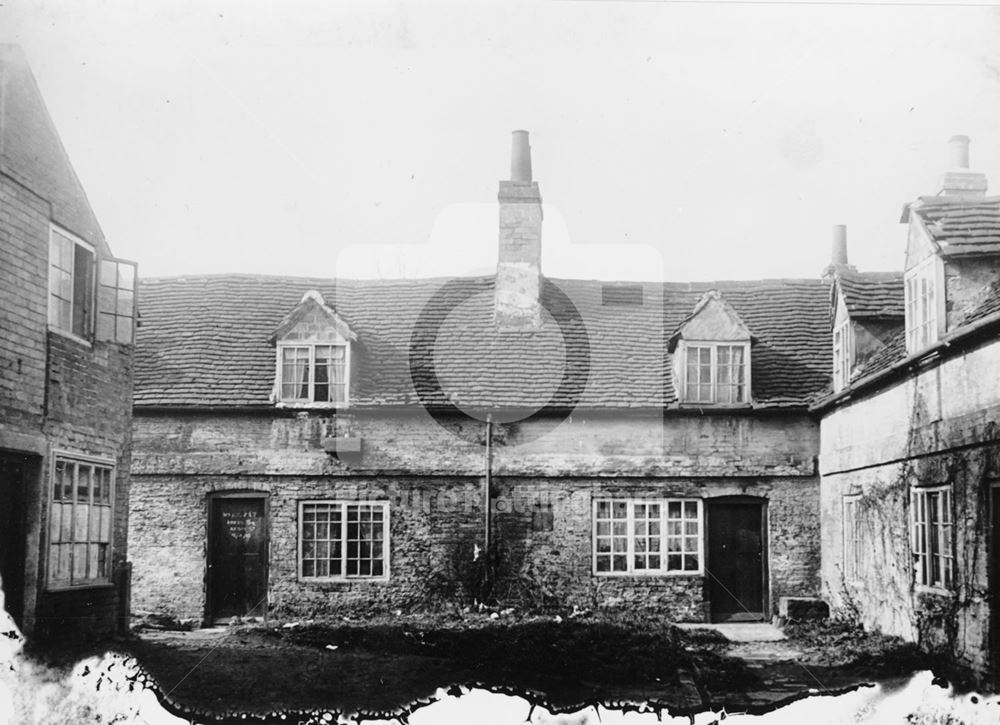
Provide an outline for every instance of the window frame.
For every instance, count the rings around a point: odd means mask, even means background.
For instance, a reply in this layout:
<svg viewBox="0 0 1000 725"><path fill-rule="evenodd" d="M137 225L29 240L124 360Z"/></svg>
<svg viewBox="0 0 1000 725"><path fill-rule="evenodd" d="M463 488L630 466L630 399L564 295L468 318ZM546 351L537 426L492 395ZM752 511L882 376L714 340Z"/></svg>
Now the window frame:
<svg viewBox="0 0 1000 725"><path fill-rule="evenodd" d="M96 317L96 292L98 263L98 254L95 247L63 227L50 221L49 226L49 240L47 254L47 326L49 330L85 345L91 347ZM70 299L70 330L53 322L54 297L59 297L52 290L52 271L54 266L53 245L57 233L74 244L74 262L70 278L75 294L76 274L76 247L82 247L90 253L93 261L91 272L90 289L85 291L86 295L90 302L90 308L84 323L83 337L73 332L73 307L76 299Z"/></svg>
<svg viewBox="0 0 1000 725"><path fill-rule="evenodd" d="M390 578L391 549L390 534L391 530L390 521L391 509L389 500L308 499L298 501L298 513L296 526L297 546L296 578L301 583L387 582ZM305 507L309 505L327 505L340 507L341 513L342 540L341 575L307 576L303 574L303 547L304 541L303 532ZM382 558L383 562L383 573L379 575L347 575L347 510L349 506L378 506L382 508L383 542Z"/></svg>
<svg viewBox="0 0 1000 725"><path fill-rule="evenodd" d="M110 587L114 586L115 518L117 471L116 463L113 459L86 455L67 450L53 449L50 454L48 487L46 494L48 498L46 525L44 535L44 589L49 592L57 592ZM52 548L55 543L52 536L53 510L55 502L56 469L59 461L71 463L77 467L77 471L74 475L72 519L75 526L76 520L76 493L78 489L78 466L84 465L108 470L109 482L109 533L107 542L93 541L89 538L90 519L88 514L88 538L83 542L75 541L71 530L71 558L69 583L53 582ZM107 576L103 578L88 579L80 583L73 583L73 557L75 557L75 546L81 543L86 545L107 543ZM91 487L89 508L93 509L93 485Z"/></svg>
<svg viewBox="0 0 1000 725"><path fill-rule="evenodd" d="M602 496L592 499L591 571L593 576L602 577L657 577L704 576L705 568L705 517L703 499L690 497L656 498L632 498L608 496ZM597 530L597 506L604 501L612 505L616 503L625 503L627 507L626 527L627 537L627 549L625 553L628 568L624 571L598 571ZM697 537L698 570L672 570L667 568L668 552L667 544L668 538L667 528L668 508L669 503L681 503L683 520L683 505L690 502L696 503L698 528ZM660 522L661 526L661 569L636 570L634 564L636 534L634 529L635 517L635 508L637 504L647 505L658 504L661 508ZM681 539L688 535L682 532Z"/></svg>
<svg viewBox="0 0 1000 725"><path fill-rule="evenodd" d="M853 364L855 340L853 327L850 318L846 316L844 320L834 326L832 339L833 368L832 372L834 392L839 391L847 387L851 380L851 369Z"/></svg>
<svg viewBox="0 0 1000 725"><path fill-rule="evenodd" d="M913 561L913 570L914 582L917 589L939 592L950 593L954 590L956 557L955 542L955 531L952 486L948 485L910 488L910 542ZM947 513L947 519L940 517L936 524L927 519L929 507L927 498L938 495L943 502L939 509L939 515ZM939 560L940 579L932 581L934 558ZM936 550L929 548L932 529L937 528ZM923 538L919 537L919 527L924 529Z"/></svg>
<svg viewBox="0 0 1000 725"><path fill-rule="evenodd" d="M691 406L738 407L746 407L752 404L751 375L751 345L749 340L724 341L720 340L681 340L679 344L680 362L680 386L677 392L680 404ZM718 363L718 350L722 347L743 347L744 365L743 385L745 393L745 400L737 402L719 402ZM711 401L692 400L688 398L688 356L691 348L710 348Z"/></svg>
<svg viewBox="0 0 1000 725"><path fill-rule="evenodd" d="M938 341L946 330L946 294L943 263L937 255L933 254L912 267L904 273L904 323L906 350L908 354L914 354L929 347ZM923 295L916 292L921 282L925 282L929 291L929 295ZM927 339L923 341L919 339L925 327L927 331ZM930 295L930 301L922 307L921 300Z"/></svg>
<svg viewBox="0 0 1000 725"><path fill-rule="evenodd" d="M351 376L351 342L338 335L337 339L326 341L307 341L291 340L279 341L276 345L275 378L275 398L277 407L306 408L350 408ZM315 351L318 346L329 347L341 347L345 348L344 359L344 401L315 401ZM308 383L310 398L283 398L283 351L288 348L309 348L308 373Z"/></svg>
<svg viewBox="0 0 1000 725"><path fill-rule="evenodd" d="M845 582L853 584L861 581L863 543L861 533L861 522L859 511L860 494L847 494L842 497L842 537L843 575Z"/></svg>

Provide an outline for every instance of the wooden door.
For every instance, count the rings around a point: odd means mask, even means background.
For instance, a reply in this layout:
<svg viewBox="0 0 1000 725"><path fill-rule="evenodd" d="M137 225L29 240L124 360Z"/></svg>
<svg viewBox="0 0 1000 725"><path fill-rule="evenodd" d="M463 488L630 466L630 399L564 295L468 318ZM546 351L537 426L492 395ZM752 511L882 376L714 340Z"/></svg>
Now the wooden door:
<svg viewBox="0 0 1000 725"><path fill-rule="evenodd" d="M994 485L991 490L990 519L990 532L988 572L989 603L990 613L989 628L990 659L994 687L1000 686L1000 485Z"/></svg>
<svg viewBox="0 0 1000 725"><path fill-rule="evenodd" d="M0 577L4 592L5 608L20 628L23 624L24 586L25 580L25 486L26 462L22 456L0 454Z"/></svg>
<svg viewBox="0 0 1000 725"><path fill-rule="evenodd" d="M261 616L266 609L267 539L266 503L263 497L227 496L210 499L208 573L208 620L224 617L241 616Z"/></svg>
<svg viewBox="0 0 1000 725"><path fill-rule="evenodd" d="M712 621L762 621L765 614L764 596L765 592L763 505L758 501L708 501L708 540L707 575Z"/></svg>

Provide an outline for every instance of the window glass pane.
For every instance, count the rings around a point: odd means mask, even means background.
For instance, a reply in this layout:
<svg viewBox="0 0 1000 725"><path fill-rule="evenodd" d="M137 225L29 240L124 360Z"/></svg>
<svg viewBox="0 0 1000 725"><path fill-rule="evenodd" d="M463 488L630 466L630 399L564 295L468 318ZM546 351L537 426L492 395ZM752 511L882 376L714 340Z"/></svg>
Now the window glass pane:
<svg viewBox="0 0 1000 725"><path fill-rule="evenodd" d="M79 583L86 580L86 570L88 559L87 550L87 546L84 542L83 544L73 544L72 583Z"/></svg>
<svg viewBox="0 0 1000 725"><path fill-rule="evenodd" d="M118 263L118 287L124 290L135 290L135 268L132 264L124 263Z"/></svg>
<svg viewBox="0 0 1000 725"><path fill-rule="evenodd" d="M50 540L54 542L60 540L61 526L61 519L63 504L59 503L54 503L51 507L50 524L49 529Z"/></svg>
<svg viewBox="0 0 1000 725"><path fill-rule="evenodd" d="M112 508L102 506L100 509L100 518L101 522L100 527L100 533L98 539L100 542L109 543L111 539Z"/></svg>
<svg viewBox="0 0 1000 725"><path fill-rule="evenodd" d="M73 541L80 542L87 541L89 513L90 509L89 505L81 503L77 503L74 510Z"/></svg>

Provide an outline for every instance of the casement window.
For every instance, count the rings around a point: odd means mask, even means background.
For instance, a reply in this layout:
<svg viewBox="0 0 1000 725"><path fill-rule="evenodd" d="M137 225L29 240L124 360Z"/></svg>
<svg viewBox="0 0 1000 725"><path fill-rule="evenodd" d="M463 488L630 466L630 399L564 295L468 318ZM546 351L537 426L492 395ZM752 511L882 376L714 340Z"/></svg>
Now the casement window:
<svg viewBox="0 0 1000 725"><path fill-rule="evenodd" d="M853 334L849 318L845 320L836 326L833 332L833 386L835 391L839 391L849 384L853 357L853 349L854 345Z"/></svg>
<svg viewBox="0 0 1000 725"><path fill-rule="evenodd" d="M593 502L593 572L599 575L629 575L701 574L703 570L702 531L702 506L700 500L675 499L655 500L600 499Z"/></svg>
<svg viewBox="0 0 1000 725"><path fill-rule="evenodd" d="M951 589L953 582L954 562L953 539L953 520L951 506L951 487L926 488L911 490L911 543L914 562L916 584L941 589Z"/></svg>
<svg viewBox="0 0 1000 725"><path fill-rule="evenodd" d="M278 346L279 360L280 401L287 403L321 403L346 404L349 387L348 375L349 365L349 349L347 344L282 344Z"/></svg>
<svg viewBox="0 0 1000 725"><path fill-rule="evenodd" d="M917 352L938 340L940 334L943 330L944 289L943 266L937 256L931 256L905 273L904 277L905 331L907 352L911 354Z"/></svg>
<svg viewBox="0 0 1000 725"><path fill-rule="evenodd" d="M98 257L93 247L70 233L54 225L50 227L48 320L50 328L85 341L94 339L132 345L135 313L135 295L136 275L134 262L106 257ZM95 269L98 273L95 281Z"/></svg>
<svg viewBox="0 0 1000 725"><path fill-rule="evenodd" d="M862 545L860 507L860 495L844 496L843 503L843 572L845 580L849 582L854 582L861 579L863 550Z"/></svg>
<svg viewBox="0 0 1000 725"><path fill-rule="evenodd" d="M749 402L749 344L689 343L685 342L682 347L684 380L682 386L682 401L689 403L716 404L740 404Z"/></svg>
<svg viewBox="0 0 1000 725"><path fill-rule="evenodd" d="M389 504L384 502L306 501L300 503L299 518L299 546L300 578L307 580L386 579L389 573Z"/></svg>
<svg viewBox="0 0 1000 725"><path fill-rule="evenodd" d="M52 471L51 496L49 523L47 579L49 588L55 589L109 583L111 575L111 563L114 469L112 465L80 460L56 455Z"/></svg>

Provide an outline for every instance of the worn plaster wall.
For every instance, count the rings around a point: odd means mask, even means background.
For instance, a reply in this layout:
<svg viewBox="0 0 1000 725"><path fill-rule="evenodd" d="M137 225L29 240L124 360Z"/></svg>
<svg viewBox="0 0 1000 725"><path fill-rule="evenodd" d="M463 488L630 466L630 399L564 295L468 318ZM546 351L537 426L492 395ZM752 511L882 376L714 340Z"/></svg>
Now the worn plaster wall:
<svg viewBox="0 0 1000 725"><path fill-rule="evenodd" d="M882 391L834 410L821 423L822 588L837 612L860 618L865 625L933 647L947 648L970 665L982 669L988 665L987 538L990 488L1000 475L1000 435L995 422L1000 411L1000 344L993 342L938 364ZM952 484L955 520L956 582L953 593L936 592L915 586L909 524L910 492L912 487ZM855 582L844 575L843 499L848 495L860 496L864 562L861 574Z"/></svg>
<svg viewBox="0 0 1000 725"><path fill-rule="evenodd" d="M455 418L440 425L422 411L354 411L335 416L273 412L255 414L139 413L135 416L130 542L135 571L133 609L199 620L204 616L207 494L245 489L266 491L270 495L271 559L270 599L273 612L305 616L363 605L379 608L423 607L467 597L475 547L484 545L485 425ZM595 577L591 570L591 502L598 494L637 497L752 495L768 499L772 606L780 595L814 595L818 588L818 481L814 472L817 427L803 415L757 416L664 416L637 412L628 416L580 411L559 425L495 425L493 440L493 542L501 560L492 594L513 603L594 606L654 606L684 619L703 620L706 611L703 576ZM391 502L391 577L387 583L316 584L299 582L296 577L297 501L308 498L375 498ZM362 438L362 456L342 462L322 451L322 437L336 432Z"/></svg>

